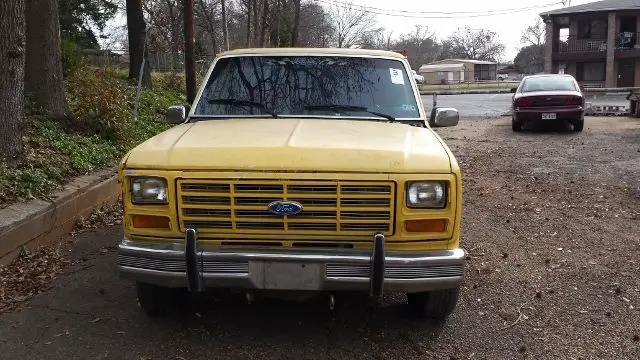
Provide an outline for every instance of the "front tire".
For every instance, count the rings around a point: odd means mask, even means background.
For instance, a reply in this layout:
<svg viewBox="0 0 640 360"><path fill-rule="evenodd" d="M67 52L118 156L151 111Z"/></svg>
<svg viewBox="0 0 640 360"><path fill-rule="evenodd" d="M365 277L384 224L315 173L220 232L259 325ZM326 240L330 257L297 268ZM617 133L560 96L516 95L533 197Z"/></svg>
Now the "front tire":
<svg viewBox="0 0 640 360"><path fill-rule="evenodd" d="M147 315L158 317L166 316L174 313L185 305L187 301L187 293L186 289L167 288L151 284L138 282L136 285L137 296L139 304Z"/></svg>
<svg viewBox="0 0 640 360"><path fill-rule="evenodd" d="M458 301L460 291L460 287L455 288L417 293L408 293L407 298L409 307L414 314L428 319L443 320L452 313L455 308Z"/></svg>

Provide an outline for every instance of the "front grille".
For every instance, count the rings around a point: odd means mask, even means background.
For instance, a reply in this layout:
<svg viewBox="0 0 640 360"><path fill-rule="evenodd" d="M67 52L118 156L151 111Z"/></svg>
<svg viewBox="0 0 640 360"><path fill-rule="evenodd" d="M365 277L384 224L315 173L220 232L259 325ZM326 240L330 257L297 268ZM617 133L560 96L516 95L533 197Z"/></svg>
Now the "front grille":
<svg viewBox="0 0 640 360"><path fill-rule="evenodd" d="M393 234L395 184L389 181L373 182L341 181L265 180L208 180L182 179L177 181L180 227L183 231L190 227L195 227L199 232L212 233L313 235L362 235L371 236L376 233ZM268 209L270 203L283 200L299 202L303 207L302 212L296 215L282 216L271 213Z"/></svg>

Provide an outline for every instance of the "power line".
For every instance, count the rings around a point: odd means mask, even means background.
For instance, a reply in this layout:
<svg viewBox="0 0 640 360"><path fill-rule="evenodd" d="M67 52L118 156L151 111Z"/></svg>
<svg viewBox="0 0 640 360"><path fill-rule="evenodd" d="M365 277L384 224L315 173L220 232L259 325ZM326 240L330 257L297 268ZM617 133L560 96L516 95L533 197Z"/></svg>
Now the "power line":
<svg viewBox="0 0 640 360"><path fill-rule="evenodd" d="M386 9L369 6L362 5L358 4L350 4L337 0L324 0L324 2L331 2L335 4L335 5L350 6L373 10L382 12L418 14L438 14L445 15L468 14L486 14L498 12L505 12L527 10L535 8L546 7L554 5L564 4L567 0L551 3L544 5L538 5L527 7L514 8L504 9L500 9L477 11L471 11L467 12L463 11L450 12L432 11L422 11L404 10Z"/></svg>
<svg viewBox="0 0 640 360"><path fill-rule="evenodd" d="M345 9L355 8L365 12L380 15L410 18L431 19L442 19L465 18L471 18L495 16L510 14L537 9L562 4L562 2L556 2L528 7L497 10L490 10L482 12L421 12L402 10L383 9L361 5L344 3L336 0L316 0L322 3L332 6L336 6ZM408 14L440 14L445 16L435 16L407 15Z"/></svg>

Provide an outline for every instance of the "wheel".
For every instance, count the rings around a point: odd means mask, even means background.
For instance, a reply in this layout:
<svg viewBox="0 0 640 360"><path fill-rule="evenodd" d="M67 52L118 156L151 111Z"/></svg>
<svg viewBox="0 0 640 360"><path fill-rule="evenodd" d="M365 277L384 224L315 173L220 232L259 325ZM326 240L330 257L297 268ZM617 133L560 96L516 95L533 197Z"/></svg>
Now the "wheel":
<svg viewBox="0 0 640 360"><path fill-rule="evenodd" d="M573 127L573 131L576 132L580 132L583 130L584 124L584 119L579 120L574 122L572 122Z"/></svg>
<svg viewBox="0 0 640 360"><path fill-rule="evenodd" d="M459 298L460 288L456 286L456 288L447 289L427 292L415 293L408 293L407 295L408 305L413 313L419 316L431 319L440 320L444 320L447 316L451 314L455 307Z"/></svg>
<svg viewBox="0 0 640 360"><path fill-rule="evenodd" d="M522 123L513 119L512 120L512 130L518 132L522 130Z"/></svg>
<svg viewBox="0 0 640 360"><path fill-rule="evenodd" d="M186 304L187 298L187 293L186 289L168 288L150 284L137 282L136 286L138 302L147 315L159 317L169 315L173 313Z"/></svg>

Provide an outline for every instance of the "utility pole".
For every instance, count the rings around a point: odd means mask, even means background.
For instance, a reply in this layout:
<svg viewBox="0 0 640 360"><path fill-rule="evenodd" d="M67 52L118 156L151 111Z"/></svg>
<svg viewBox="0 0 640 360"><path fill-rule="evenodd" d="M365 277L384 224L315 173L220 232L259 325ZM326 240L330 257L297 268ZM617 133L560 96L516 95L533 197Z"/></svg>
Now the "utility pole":
<svg viewBox="0 0 640 360"><path fill-rule="evenodd" d="M194 37L194 0L183 0L184 30L184 40L185 44L184 49L185 74L187 98L187 102L191 104L195 100L196 92L195 66L194 55L195 40Z"/></svg>

